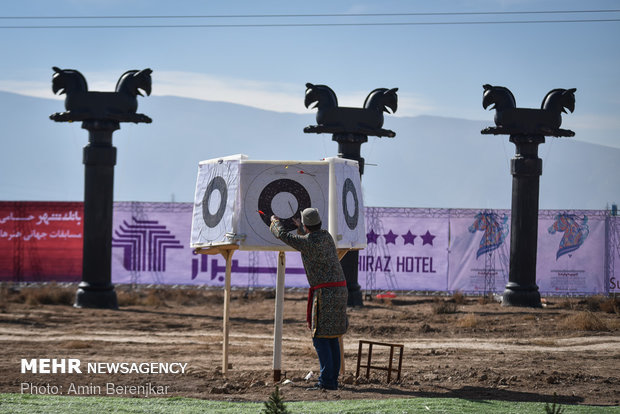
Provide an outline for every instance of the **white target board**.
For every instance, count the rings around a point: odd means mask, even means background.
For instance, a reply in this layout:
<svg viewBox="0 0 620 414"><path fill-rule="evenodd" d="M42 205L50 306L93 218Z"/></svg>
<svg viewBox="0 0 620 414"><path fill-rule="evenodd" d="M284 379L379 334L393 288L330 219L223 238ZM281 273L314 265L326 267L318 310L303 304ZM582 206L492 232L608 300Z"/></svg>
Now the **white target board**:
<svg viewBox="0 0 620 414"><path fill-rule="evenodd" d="M241 166L240 193L241 204L239 222L239 231L246 236L241 244L245 250L292 250L273 236L269 229L271 215L279 217L285 228L291 231L296 229L293 218L300 218L300 214L305 208L312 207L317 208L323 220L323 228L327 229L329 193L329 164L321 162L279 161L275 162L259 161L244 161Z"/></svg>
<svg viewBox="0 0 620 414"><path fill-rule="evenodd" d="M341 158L327 158L330 165L330 203L329 230L336 242L338 248L362 249L366 247L366 234L364 208L358 162Z"/></svg>
<svg viewBox="0 0 620 414"><path fill-rule="evenodd" d="M239 183L239 167L241 160L246 159L246 155L236 155L217 159L202 161L199 165L194 202L191 236L191 247L201 247L225 244L231 244L233 235L237 233L236 223L234 219L234 211L237 203Z"/></svg>
<svg viewBox="0 0 620 414"><path fill-rule="evenodd" d="M332 158L321 161L259 161L249 160L244 156L233 156L200 162L195 199L191 241L192 247L203 247L221 244L238 244L241 250L269 250L284 251L292 249L273 236L269 229L271 215L279 217L284 226L291 231L297 230L292 218L300 218L300 212L309 207L317 208L322 219L322 227L331 233L338 248L359 249L366 247L364 214L358 165L355 161Z"/></svg>

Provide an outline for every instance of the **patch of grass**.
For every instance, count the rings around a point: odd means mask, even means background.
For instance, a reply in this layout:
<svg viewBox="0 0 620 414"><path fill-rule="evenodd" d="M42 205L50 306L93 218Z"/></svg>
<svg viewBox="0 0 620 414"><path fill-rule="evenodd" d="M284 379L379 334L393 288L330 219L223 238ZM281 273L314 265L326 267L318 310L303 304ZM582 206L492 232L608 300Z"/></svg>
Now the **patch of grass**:
<svg viewBox="0 0 620 414"><path fill-rule="evenodd" d="M139 294L135 291L117 290L117 299L119 307L122 307L139 305L141 299Z"/></svg>
<svg viewBox="0 0 620 414"><path fill-rule="evenodd" d="M474 313L468 313L458 320L457 323L458 326L464 328L475 328L479 323L478 319Z"/></svg>
<svg viewBox="0 0 620 414"><path fill-rule="evenodd" d="M435 298L431 307L433 314L453 314L457 312L457 304L453 302L444 300L439 298Z"/></svg>
<svg viewBox="0 0 620 414"><path fill-rule="evenodd" d="M492 292L478 298L478 303L481 305L487 305L493 303L497 303Z"/></svg>
<svg viewBox="0 0 620 414"><path fill-rule="evenodd" d="M116 288L119 307L136 306L162 307L171 306L175 304L186 306L199 306L208 303L223 303L222 295L215 295L200 289L186 289L182 288L176 289L168 289L141 287L125 287Z"/></svg>
<svg viewBox="0 0 620 414"><path fill-rule="evenodd" d="M33 306L44 304L47 305L72 305L75 298L75 288L59 286L53 283L43 285L34 287L24 287L2 286L0 289L0 306L6 306L11 303L22 303Z"/></svg>
<svg viewBox="0 0 620 414"><path fill-rule="evenodd" d="M579 309L594 312L600 312L620 314L620 297L610 297L602 295L596 295L583 298L579 300L570 307L565 307L568 309ZM569 302L570 298L565 298L564 301Z"/></svg>
<svg viewBox="0 0 620 414"><path fill-rule="evenodd" d="M591 312L596 312L600 310L600 307L601 303L605 301L605 298L601 296L597 295L596 296L592 296L586 297L584 301L586 309Z"/></svg>
<svg viewBox="0 0 620 414"><path fill-rule="evenodd" d="M620 314L620 297L610 297L600 303L599 307L602 312Z"/></svg>
<svg viewBox="0 0 620 414"><path fill-rule="evenodd" d="M159 289L152 289L154 290L149 290L145 298L143 299L142 304L146 306L153 307L159 307L166 306L165 297L165 292Z"/></svg>
<svg viewBox="0 0 620 414"><path fill-rule="evenodd" d="M570 330L593 331L608 331L609 328L605 322L594 313L590 311L584 311L568 316L560 322L560 326L566 329Z"/></svg>
<svg viewBox="0 0 620 414"><path fill-rule="evenodd" d="M220 304L224 303L224 298L222 292L205 290L196 288L157 288L142 286L116 286L116 294L119 307L132 306L140 306L163 307L178 305L185 306L201 306L207 304ZM240 293L238 296L233 295L230 300L247 299L247 295Z"/></svg>
<svg viewBox="0 0 620 414"><path fill-rule="evenodd" d="M574 300L568 297L563 297L558 303L558 308L563 309L573 310L575 307Z"/></svg>
<svg viewBox="0 0 620 414"><path fill-rule="evenodd" d="M0 394L0 413L30 414L55 412L70 414L98 412L149 413L196 413L200 412L211 413L258 413L265 404L258 402L244 402L212 401L177 397L167 398L137 398L49 396L10 394ZM493 414L498 413L539 414L545 412L545 402L520 402L485 400L468 400L452 398L402 398L396 399L317 401L285 402L290 413L450 413ZM585 414L620 413L620 407L610 407L575 405L563 406L566 413Z"/></svg>
<svg viewBox="0 0 620 414"><path fill-rule="evenodd" d="M457 291L455 291L452 295L452 300L455 304L460 305L462 305L466 304L466 297L461 292Z"/></svg>
<svg viewBox="0 0 620 414"><path fill-rule="evenodd" d="M21 294L25 303L29 305L73 305L75 298L76 292L75 288L63 287L58 286L52 283L37 287L29 287L21 289Z"/></svg>

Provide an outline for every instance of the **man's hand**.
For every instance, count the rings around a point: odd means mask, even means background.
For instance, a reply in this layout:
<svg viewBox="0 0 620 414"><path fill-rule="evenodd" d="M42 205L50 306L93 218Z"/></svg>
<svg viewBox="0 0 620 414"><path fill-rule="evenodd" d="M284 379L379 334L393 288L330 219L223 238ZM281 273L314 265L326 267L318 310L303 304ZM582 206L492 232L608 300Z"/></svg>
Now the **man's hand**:
<svg viewBox="0 0 620 414"><path fill-rule="evenodd" d="M301 227L301 220L295 217L292 217L292 220L294 223L298 228Z"/></svg>

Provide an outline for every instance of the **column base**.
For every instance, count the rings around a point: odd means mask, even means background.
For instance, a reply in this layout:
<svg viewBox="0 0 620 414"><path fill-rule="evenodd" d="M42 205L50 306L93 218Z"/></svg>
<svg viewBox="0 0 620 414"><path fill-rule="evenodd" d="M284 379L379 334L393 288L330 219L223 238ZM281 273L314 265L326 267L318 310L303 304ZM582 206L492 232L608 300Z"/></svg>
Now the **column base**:
<svg viewBox="0 0 620 414"><path fill-rule="evenodd" d="M340 261L346 280L348 291L347 307L363 307L363 298L360 286L358 282L358 267L359 251L349 251Z"/></svg>
<svg viewBox="0 0 620 414"><path fill-rule="evenodd" d="M78 286L74 307L81 308L118 309L118 302L116 293L112 284L98 285L91 284L87 282L81 282Z"/></svg>
<svg viewBox="0 0 620 414"><path fill-rule="evenodd" d="M506 288L503 294L502 306L507 306L541 308L542 306L541 298L537 285L521 286L513 282L509 282L506 286Z"/></svg>
<svg viewBox="0 0 620 414"><path fill-rule="evenodd" d="M358 289L356 290L349 290L348 293L348 297L347 306L350 307L362 307L364 306L363 301L363 296L360 288L358 284Z"/></svg>

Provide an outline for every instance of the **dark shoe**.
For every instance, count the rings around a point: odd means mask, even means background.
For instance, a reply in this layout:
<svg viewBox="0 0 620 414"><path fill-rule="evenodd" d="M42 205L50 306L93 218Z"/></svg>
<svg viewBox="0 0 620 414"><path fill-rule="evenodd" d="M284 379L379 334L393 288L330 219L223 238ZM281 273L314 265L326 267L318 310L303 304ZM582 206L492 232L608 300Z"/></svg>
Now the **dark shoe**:
<svg viewBox="0 0 620 414"><path fill-rule="evenodd" d="M338 387L327 387L319 383L317 383L312 387L305 389L309 391L312 390L338 390Z"/></svg>
<svg viewBox="0 0 620 414"><path fill-rule="evenodd" d="M326 389L322 384L318 383L317 383L312 387L306 388L307 391L323 390L327 390Z"/></svg>

